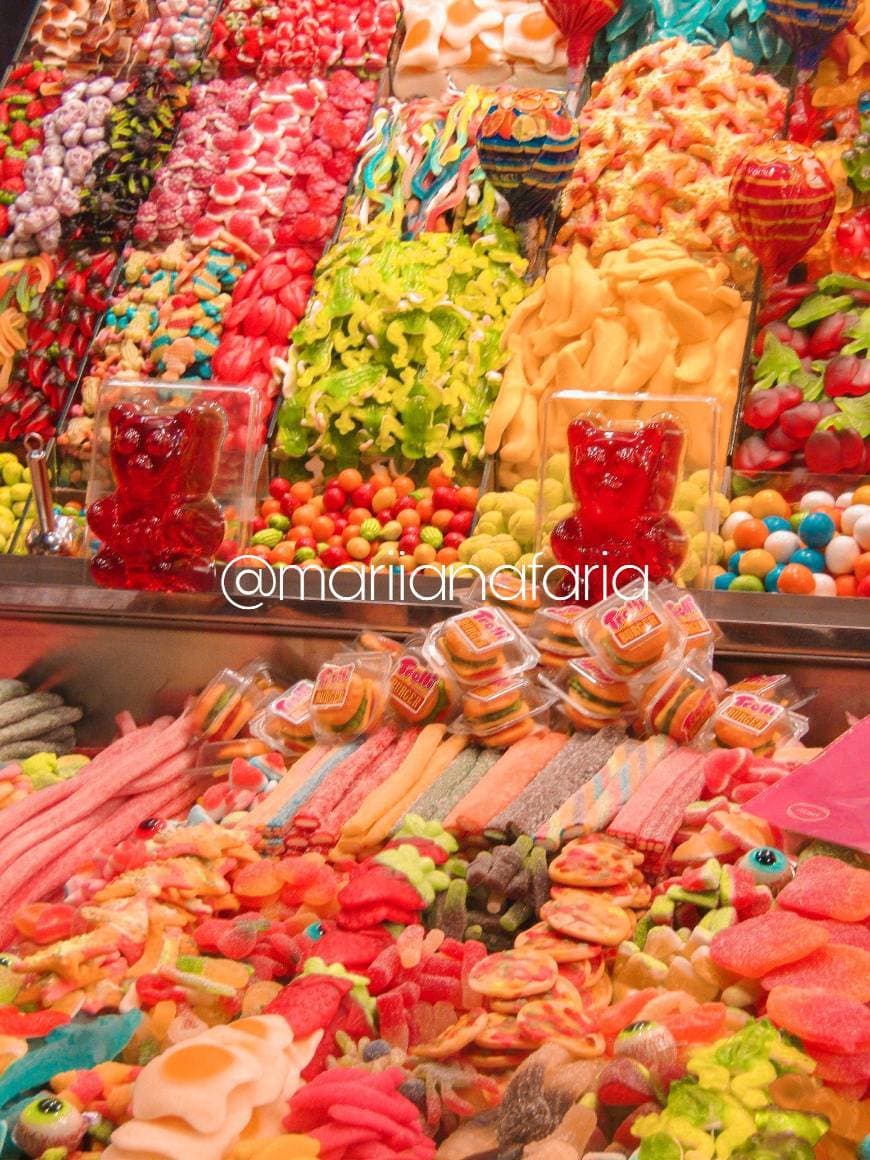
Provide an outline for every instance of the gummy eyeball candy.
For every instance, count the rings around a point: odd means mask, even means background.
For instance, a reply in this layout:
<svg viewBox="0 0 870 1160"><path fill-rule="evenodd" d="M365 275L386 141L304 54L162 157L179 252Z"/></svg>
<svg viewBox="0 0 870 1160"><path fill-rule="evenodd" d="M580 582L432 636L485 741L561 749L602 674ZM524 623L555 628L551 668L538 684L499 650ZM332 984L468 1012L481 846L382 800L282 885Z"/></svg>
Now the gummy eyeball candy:
<svg viewBox="0 0 870 1160"><path fill-rule="evenodd" d="M135 837L145 840L151 837L165 827L165 822L159 818L149 817L140 822L135 831Z"/></svg>
<svg viewBox="0 0 870 1160"><path fill-rule="evenodd" d="M768 886L774 893L786 885L791 879L793 875L792 867L787 858L780 850L772 847L757 847L746 853L737 864L752 874L756 883Z"/></svg>
<svg viewBox="0 0 870 1160"><path fill-rule="evenodd" d="M23 976L14 970L14 961L12 957L4 954L0 954L0 1005L11 1003L20 990L23 980Z"/></svg>
<svg viewBox="0 0 870 1160"><path fill-rule="evenodd" d="M74 1105L59 1097L52 1095L46 1095L37 1098L25 1107L12 1134L13 1143L29 1157L40 1157L47 1149L64 1148L71 1152L80 1144L87 1130L87 1122L81 1113Z"/></svg>

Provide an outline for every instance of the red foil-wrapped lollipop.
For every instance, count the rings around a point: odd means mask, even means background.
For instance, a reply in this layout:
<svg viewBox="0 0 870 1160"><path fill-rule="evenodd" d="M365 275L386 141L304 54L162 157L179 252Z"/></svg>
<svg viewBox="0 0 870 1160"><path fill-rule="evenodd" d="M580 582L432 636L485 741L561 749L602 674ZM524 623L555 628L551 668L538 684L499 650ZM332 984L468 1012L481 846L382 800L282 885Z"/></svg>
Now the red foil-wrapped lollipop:
<svg viewBox="0 0 870 1160"><path fill-rule="evenodd" d="M789 141L771 141L754 148L743 156L733 176L730 189L731 212L737 228L746 244L759 261L766 281L785 274L811 249L824 233L831 219L836 203L835 189L825 166L808 147Z"/></svg>
<svg viewBox="0 0 870 1160"><path fill-rule="evenodd" d="M579 104L579 93L593 41L597 33L614 17L621 7L622 0L543 0L545 11L567 40L568 70L568 106L571 112L576 112Z"/></svg>

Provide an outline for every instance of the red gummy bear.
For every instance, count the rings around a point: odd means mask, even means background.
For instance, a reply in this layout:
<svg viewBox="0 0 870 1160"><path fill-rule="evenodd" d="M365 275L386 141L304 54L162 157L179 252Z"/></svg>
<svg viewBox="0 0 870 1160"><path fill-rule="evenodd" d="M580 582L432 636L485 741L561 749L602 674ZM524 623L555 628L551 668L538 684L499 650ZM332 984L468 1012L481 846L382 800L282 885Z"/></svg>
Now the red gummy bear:
<svg viewBox="0 0 870 1160"><path fill-rule="evenodd" d="M214 556L224 537L224 522L221 509L211 493L226 428L224 411L212 404L192 404L171 416L160 415L132 403L119 403L108 413L111 434L110 457L117 490L92 504L88 511L89 527L103 543L91 563L91 574L98 585L113 588L199 592L211 589L214 577Z"/></svg>
<svg viewBox="0 0 870 1160"><path fill-rule="evenodd" d="M624 588L644 569L651 584L672 578L686 556L688 538L669 512L677 482L685 439L681 425L673 416L660 415L645 423L612 424L593 414L574 419L568 427L569 469L572 489L579 511L556 525L551 536L551 547L558 563L572 572L575 581L566 580L565 591L584 604L594 604L611 594L615 587Z"/></svg>

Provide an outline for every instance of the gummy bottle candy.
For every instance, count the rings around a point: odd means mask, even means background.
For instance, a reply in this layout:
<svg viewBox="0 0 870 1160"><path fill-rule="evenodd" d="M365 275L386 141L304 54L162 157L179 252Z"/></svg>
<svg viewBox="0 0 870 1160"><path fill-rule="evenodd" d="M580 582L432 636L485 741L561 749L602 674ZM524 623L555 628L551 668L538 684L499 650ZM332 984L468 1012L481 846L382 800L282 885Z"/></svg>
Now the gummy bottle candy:
<svg viewBox="0 0 870 1160"><path fill-rule="evenodd" d="M669 513L678 478L685 442L683 427L673 415L660 414L647 421L607 421L597 413L577 417L568 426L569 471L577 512L558 523L551 533L551 548L559 565L577 570L578 586L566 581L566 587L592 605L612 594L614 582L622 589L639 576L632 570L616 576L620 568L646 569L650 584L671 579L686 557L687 536Z"/></svg>
<svg viewBox="0 0 870 1160"><path fill-rule="evenodd" d="M226 428L224 411L213 404L193 404L171 415L162 415L131 402L113 405L109 413L111 465L116 485L115 492L93 503L87 511L90 529L103 543L91 562L91 574L98 585L112 588L196 592L208 591L214 583L214 556L224 536L224 519L218 503L211 494Z"/></svg>

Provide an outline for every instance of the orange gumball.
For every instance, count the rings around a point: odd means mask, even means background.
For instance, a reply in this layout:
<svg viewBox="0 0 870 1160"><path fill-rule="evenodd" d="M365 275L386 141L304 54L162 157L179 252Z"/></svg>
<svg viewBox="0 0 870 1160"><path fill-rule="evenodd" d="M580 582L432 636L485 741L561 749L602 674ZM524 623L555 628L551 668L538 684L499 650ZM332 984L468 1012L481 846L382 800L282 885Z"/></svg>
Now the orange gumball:
<svg viewBox="0 0 870 1160"><path fill-rule="evenodd" d="M789 518L791 514L791 507L786 499L777 490L768 488L760 491L752 497L748 509L753 517L758 520L771 516L778 516L784 518Z"/></svg>
<svg viewBox="0 0 870 1160"><path fill-rule="evenodd" d="M854 597L856 594L858 581L854 575L842 575L835 577L835 582L836 592L838 596L849 597Z"/></svg>
<svg viewBox="0 0 870 1160"><path fill-rule="evenodd" d="M799 564L787 564L778 577L777 586L779 592L787 594L800 594L805 595L813 593L815 589L815 580L812 571L806 566Z"/></svg>
<svg viewBox="0 0 870 1160"><path fill-rule="evenodd" d="M870 550L858 556L853 567L853 571L857 581L860 582L870 575Z"/></svg>
<svg viewBox="0 0 870 1160"><path fill-rule="evenodd" d="M443 547L436 553L436 562L443 565L449 565L458 561L459 557L457 549Z"/></svg>
<svg viewBox="0 0 870 1160"><path fill-rule="evenodd" d="M870 484L865 484L857 488L853 493L851 501L852 505L863 504L870 504Z"/></svg>
<svg viewBox="0 0 870 1160"><path fill-rule="evenodd" d="M397 516L397 521L403 528L416 527L420 527L420 516L417 510L413 508L408 508L400 511Z"/></svg>
<svg viewBox="0 0 870 1160"><path fill-rule="evenodd" d="M829 516L834 524L838 533L840 531L842 515L842 509L832 505L825 505L814 508L814 511L823 513Z"/></svg>
<svg viewBox="0 0 870 1160"><path fill-rule="evenodd" d="M427 479L428 485L433 488L440 487L448 487L452 485L452 478L443 471L442 467L434 467L428 472Z"/></svg>
<svg viewBox="0 0 870 1160"><path fill-rule="evenodd" d="M766 525L759 519L752 518L739 523L734 527L732 535L738 550L747 550L762 548L770 532Z"/></svg>
<svg viewBox="0 0 870 1160"><path fill-rule="evenodd" d="M311 527L311 531L316 540L321 541L328 540L333 535L335 528L334 520L330 517L325 515L318 515L312 522Z"/></svg>
<svg viewBox="0 0 870 1160"><path fill-rule="evenodd" d="M312 484L308 481L297 481L292 484L290 491L302 504L307 504L312 498L314 493Z"/></svg>

